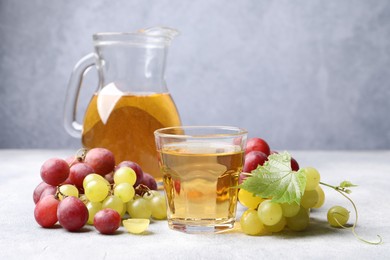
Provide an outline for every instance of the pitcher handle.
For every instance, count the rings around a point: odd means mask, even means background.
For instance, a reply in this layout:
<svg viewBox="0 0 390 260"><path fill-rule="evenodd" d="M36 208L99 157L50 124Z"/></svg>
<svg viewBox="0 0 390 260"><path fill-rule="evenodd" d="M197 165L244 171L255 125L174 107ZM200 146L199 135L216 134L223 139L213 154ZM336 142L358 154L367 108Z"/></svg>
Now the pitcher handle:
<svg viewBox="0 0 390 260"><path fill-rule="evenodd" d="M96 53L90 53L78 61L73 70L68 85L67 93L65 102L64 113L64 126L67 132L72 136L77 138L81 137L82 128L82 124L76 121L77 109L78 101L80 92L80 88L82 84L83 77L89 68L96 65Z"/></svg>

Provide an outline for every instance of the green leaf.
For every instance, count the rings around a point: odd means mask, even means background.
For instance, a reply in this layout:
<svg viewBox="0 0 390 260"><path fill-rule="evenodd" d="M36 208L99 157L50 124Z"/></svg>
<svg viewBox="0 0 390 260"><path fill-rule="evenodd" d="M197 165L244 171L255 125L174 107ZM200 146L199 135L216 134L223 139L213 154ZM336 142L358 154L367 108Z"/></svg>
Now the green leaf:
<svg viewBox="0 0 390 260"><path fill-rule="evenodd" d="M348 181L344 181L340 183L339 187L344 188L352 187L356 187L359 185L352 184L352 183Z"/></svg>
<svg viewBox="0 0 390 260"><path fill-rule="evenodd" d="M299 204L305 188L306 182L306 176L303 170L296 172L292 171L291 166L291 156L287 151L279 154L273 154L268 157L268 161L265 162L263 166L259 166L252 172L252 176L246 179L239 187L244 189L258 196L265 198L271 198L273 202L282 203L290 203L295 202Z"/></svg>

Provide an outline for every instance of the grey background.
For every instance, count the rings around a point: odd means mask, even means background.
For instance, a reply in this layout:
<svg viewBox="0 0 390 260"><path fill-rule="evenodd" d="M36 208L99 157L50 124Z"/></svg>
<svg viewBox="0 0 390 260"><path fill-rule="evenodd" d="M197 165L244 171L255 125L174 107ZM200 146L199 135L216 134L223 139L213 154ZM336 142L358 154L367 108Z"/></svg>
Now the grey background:
<svg viewBox="0 0 390 260"><path fill-rule="evenodd" d="M219 1L214 0L192 1L171 0L153 1L115 1L37 0L23 1L0 0L0 148L78 148L80 141L69 136L63 128L63 108L67 85L72 68L81 57L93 50L91 36L94 32L109 31L133 31L150 26L163 25L178 29L182 33L173 43L170 50L166 75L168 85L180 112L183 124L200 125L220 124L241 126L249 130L250 135L265 138L274 149L390 149L390 143L390 1L384 0L328 0L286 1L266 0ZM85 89L93 89L96 84L95 75L89 74ZM88 103L90 94L86 90L82 102Z"/></svg>

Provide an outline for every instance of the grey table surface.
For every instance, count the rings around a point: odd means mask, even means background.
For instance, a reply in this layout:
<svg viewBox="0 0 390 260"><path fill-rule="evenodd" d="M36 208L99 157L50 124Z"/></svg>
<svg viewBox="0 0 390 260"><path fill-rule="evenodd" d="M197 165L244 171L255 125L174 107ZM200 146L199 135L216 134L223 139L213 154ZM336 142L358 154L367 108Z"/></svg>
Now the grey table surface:
<svg viewBox="0 0 390 260"><path fill-rule="evenodd" d="M356 232L361 236L370 240L377 240L376 234L382 235L383 241L382 245L370 245L362 242L355 238L350 230L330 228L326 222L326 210L334 205L342 205L352 210L351 204L336 192L325 187L326 201L323 207L311 213L311 224L305 232L285 232L264 236L248 236L236 229L227 233L215 234L186 234L168 229L166 221L156 221L152 222L147 233L142 235L133 235L126 232L122 226L115 235L101 235L92 226L86 226L81 232L73 233L68 232L58 226L51 229L41 228L35 221L33 216L34 204L32 198L32 192L40 180L39 170L42 163L47 159L53 157L66 157L74 153L69 150L0 150L0 259L209 259L278 259L282 258L295 259L305 258L314 259L390 259L390 205L388 201L390 197L390 151L290 151L302 166L312 166L319 169L323 183L337 184L344 180L348 180L359 185L351 195L359 211L359 220ZM237 219L244 209L239 207Z"/></svg>

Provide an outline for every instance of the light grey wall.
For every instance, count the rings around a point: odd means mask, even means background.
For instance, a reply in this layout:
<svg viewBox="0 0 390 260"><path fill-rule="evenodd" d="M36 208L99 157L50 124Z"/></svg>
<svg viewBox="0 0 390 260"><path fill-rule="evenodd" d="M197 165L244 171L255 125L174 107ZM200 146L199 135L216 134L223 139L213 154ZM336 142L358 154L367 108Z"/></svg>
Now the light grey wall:
<svg viewBox="0 0 390 260"><path fill-rule="evenodd" d="M78 148L81 142L68 136L62 125L63 106L68 80L73 66L82 56L92 51L91 34L101 31L131 31L157 25L166 25L180 30L182 35L173 42L170 50L166 76L169 88L179 109L184 124L199 125L223 124L240 126L248 129L251 136L262 136L276 149L390 149L390 0L298 0L294 1L258 0L226 1L207 0L195 1L169 0L130 1L22 0L0 0L0 148L21 147ZM92 86L97 83L91 75L86 84Z"/></svg>

